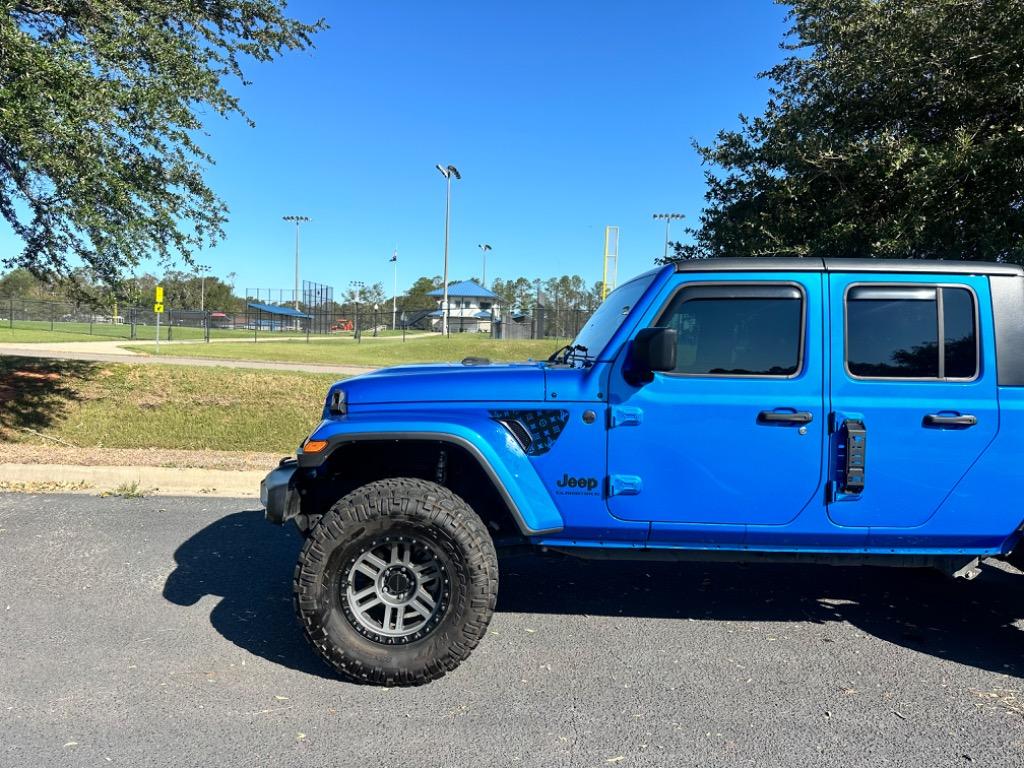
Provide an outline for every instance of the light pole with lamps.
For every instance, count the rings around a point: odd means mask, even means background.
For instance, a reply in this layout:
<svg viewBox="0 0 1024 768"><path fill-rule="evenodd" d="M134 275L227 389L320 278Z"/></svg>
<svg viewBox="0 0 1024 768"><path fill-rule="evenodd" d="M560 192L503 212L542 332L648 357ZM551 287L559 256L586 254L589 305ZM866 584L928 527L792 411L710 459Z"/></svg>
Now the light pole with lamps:
<svg viewBox="0 0 1024 768"><path fill-rule="evenodd" d="M311 221L309 217L301 215L286 215L281 218L287 222L293 222L296 228L295 245L295 262L294 291L293 302L295 311L299 311L299 291L300 269L300 227L302 223L307 223Z"/></svg>
<svg viewBox="0 0 1024 768"><path fill-rule="evenodd" d="M482 252L483 259L482 274L482 287L487 288L486 275L486 268L487 252L493 250L489 244L484 243L478 245Z"/></svg>
<svg viewBox="0 0 1024 768"><path fill-rule="evenodd" d="M359 317L360 305L360 293L363 288L365 288L365 284L361 281L351 281L350 284L354 290L355 306L354 327L353 325L354 337L357 341L361 341L361 337Z"/></svg>
<svg viewBox="0 0 1024 768"><path fill-rule="evenodd" d="M442 335L447 337L448 331L449 308L448 285L448 262L450 215L451 185L452 176L461 181L461 175L454 165L443 166L437 163L436 167L446 179L445 231L444 248L443 289L442 328Z"/></svg>
<svg viewBox="0 0 1024 768"><path fill-rule="evenodd" d="M210 267L199 265L196 269L201 279L201 302L200 311L205 313L205 275L210 271Z"/></svg>
<svg viewBox="0 0 1024 768"><path fill-rule="evenodd" d="M663 257L667 260L669 243L669 231L670 225L673 220L681 220L685 218L684 214L678 213L657 213L652 215L654 220L665 220L665 235L664 252Z"/></svg>
<svg viewBox="0 0 1024 768"><path fill-rule="evenodd" d="M397 280L398 256L397 245L390 261L394 264L393 303L392 331L396 330L397 308Z"/></svg>

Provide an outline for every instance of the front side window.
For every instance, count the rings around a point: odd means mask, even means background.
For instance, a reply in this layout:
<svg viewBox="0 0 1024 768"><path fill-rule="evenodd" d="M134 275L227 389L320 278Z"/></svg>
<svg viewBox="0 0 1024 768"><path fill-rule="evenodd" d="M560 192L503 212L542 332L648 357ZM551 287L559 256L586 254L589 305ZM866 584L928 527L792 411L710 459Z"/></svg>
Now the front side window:
<svg viewBox="0 0 1024 768"><path fill-rule="evenodd" d="M803 293L798 286L789 284L727 285L695 285L683 287L675 296L657 324L676 329L678 338L676 374L702 376L758 376L791 377L798 373L801 367L804 308Z"/></svg>
<svg viewBox="0 0 1024 768"><path fill-rule="evenodd" d="M849 288L846 300L846 360L849 373L855 377L899 379L969 379L975 377L978 369L977 326L973 294L967 288L917 285L895 286L860 285Z"/></svg>

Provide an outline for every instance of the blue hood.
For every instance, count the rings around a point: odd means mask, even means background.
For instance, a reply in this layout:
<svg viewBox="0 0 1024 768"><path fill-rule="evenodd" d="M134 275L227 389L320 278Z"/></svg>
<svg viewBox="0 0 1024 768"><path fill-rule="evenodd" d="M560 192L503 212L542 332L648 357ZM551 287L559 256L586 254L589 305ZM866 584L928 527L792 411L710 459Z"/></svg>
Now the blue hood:
<svg viewBox="0 0 1024 768"><path fill-rule="evenodd" d="M362 406L395 403L493 401L543 401L545 397L545 364L537 362L522 363L466 365L460 363L412 365L381 369L340 382L331 387L345 390L350 408L357 409Z"/></svg>

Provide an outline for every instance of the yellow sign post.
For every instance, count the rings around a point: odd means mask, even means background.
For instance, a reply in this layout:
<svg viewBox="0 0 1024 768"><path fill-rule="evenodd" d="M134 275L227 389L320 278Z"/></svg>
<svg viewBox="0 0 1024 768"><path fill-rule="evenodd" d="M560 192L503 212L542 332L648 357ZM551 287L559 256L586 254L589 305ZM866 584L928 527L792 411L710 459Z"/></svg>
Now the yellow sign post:
<svg viewBox="0 0 1024 768"><path fill-rule="evenodd" d="M155 299L153 310L156 316L156 354L159 354L160 328L160 317L164 310L164 291L162 286L156 286L154 299Z"/></svg>

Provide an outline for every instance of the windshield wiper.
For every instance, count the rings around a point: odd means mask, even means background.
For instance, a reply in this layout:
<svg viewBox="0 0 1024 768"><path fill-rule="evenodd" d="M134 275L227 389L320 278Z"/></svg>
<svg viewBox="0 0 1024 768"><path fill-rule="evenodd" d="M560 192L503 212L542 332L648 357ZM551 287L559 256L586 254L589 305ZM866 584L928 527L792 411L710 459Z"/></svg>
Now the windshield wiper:
<svg viewBox="0 0 1024 768"><path fill-rule="evenodd" d="M548 362L564 364L569 364L575 362L577 354L582 354L584 364L593 362L587 354L589 349L583 345L574 345L570 344L563 347L556 351L548 358Z"/></svg>
<svg viewBox="0 0 1024 768"><path fill-rule="evenodd" d="M582 361L585 366L593 361L588 357L588 348L583 345L575 345L569 347L565 353L563 361L567 363L574 363L578 353L582 355Z"/></svg>
<svg viewBox="0 0 1024 768"><path fill-rule="evenodd" d="M570 353L572 349L572 345L567 345L560 348L551 354L547 360L550 363L565 362L564 357Z"/></svg>

